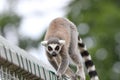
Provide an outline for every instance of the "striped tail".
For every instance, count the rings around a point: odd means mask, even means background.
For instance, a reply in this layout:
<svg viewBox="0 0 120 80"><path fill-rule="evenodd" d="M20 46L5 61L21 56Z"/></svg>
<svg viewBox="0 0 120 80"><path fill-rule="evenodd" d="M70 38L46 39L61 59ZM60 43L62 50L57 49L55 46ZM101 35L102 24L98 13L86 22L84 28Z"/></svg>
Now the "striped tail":
<svg viewBox="0 0 120 80"><path fill-rule="evenodd" d="M87 69L88 74L89 72L90 80L99 80L95 67L95 66L88 51L87 50L85 44L83 43L81 38L78 38L78 42L79 40L78 44L80 51L82 57L85 65Z"/></svg>

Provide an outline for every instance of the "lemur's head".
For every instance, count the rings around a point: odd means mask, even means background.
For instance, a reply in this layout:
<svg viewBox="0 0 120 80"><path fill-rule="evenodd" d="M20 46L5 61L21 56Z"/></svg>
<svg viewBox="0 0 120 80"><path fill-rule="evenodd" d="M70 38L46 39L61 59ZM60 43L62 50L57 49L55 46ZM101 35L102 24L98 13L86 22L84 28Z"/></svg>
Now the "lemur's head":
<svg viewBox="0 0 120 80"><path fill-rule="evenodd" d="M61 40L54 38L56 39L52 38L54 39L51 39L44 41L41 42L42 45L46 47L45 48L49 55L50 54L51 56L55 56L54 57L58 55L61 50L62 46L65 44L65 40Z"/></svg>

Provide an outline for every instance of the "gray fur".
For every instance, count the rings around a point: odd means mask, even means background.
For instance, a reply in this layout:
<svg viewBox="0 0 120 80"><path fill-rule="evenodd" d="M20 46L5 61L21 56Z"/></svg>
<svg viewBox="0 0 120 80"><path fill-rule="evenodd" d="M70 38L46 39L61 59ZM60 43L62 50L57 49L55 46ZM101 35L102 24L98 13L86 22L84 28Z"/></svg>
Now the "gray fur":
<svg viewBox="0 0 120 80"><path fill-rule="evenodd" d="M85 80L85 75L83 67L83 64L81 62L80 55L78 49L78 34L76 26L70 21L66 19L62 18L57 18L53 20L50 25L46 33L45 38L45 42L47 41L46 45L43 45L46 47L46 51L48 59L52 66L56 69L57 73L57 74L59 77L59 79L62 75L66 75L70 77L71 79L72 80L76 80L76 79L75 75L80 76L81 80ZM70 62L69 61L69 57L71 58L76 65L77 66L77 70L76 75L71 71L73 70L70 70L69 66ZM51 46L52 50L52 51L51 53L51 48L49 52L48 47L49 46L53 44L55 44L55 45L60 47L60 50L59 50L55 52L55 47ZM60 41L60 40L63 40L61 44ZM56 54L54 57L53 54Z"/></svg>

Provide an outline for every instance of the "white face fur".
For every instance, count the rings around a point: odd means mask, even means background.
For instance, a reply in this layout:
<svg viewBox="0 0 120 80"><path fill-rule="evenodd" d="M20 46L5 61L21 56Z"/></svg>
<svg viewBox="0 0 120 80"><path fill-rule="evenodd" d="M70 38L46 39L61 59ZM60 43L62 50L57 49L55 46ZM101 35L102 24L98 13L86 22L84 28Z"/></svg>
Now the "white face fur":
<svg viewBox="0 0 120 80"><path fill-rule="evenodd" d="M62 46L66 43L65 42L64 40L59 40L59 44L55 43L51 43L50 45L50 43L48 44L47 45L48 41L42 41L41 44L45 46L46 51L51 55L53 56L57 56L61 50Z"/></svg>

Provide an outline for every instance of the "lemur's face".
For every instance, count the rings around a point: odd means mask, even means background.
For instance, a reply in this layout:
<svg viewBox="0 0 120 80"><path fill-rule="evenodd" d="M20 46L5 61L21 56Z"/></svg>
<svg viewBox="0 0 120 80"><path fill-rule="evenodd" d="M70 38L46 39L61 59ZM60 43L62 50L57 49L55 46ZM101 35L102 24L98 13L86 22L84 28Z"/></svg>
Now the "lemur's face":
<svg viewBox="0 0 120 80"><path fill-rule="evenodd" d="M60 51L62 46L60 44L56 44L52 43L54 44L49 44L46 48L46 49L50 55L55 56L57 56L58 55Z"/></svg>
<svg viewBox="0 0 120 80"><path fill-rule="evenodd" d="M56 42L44 41L40 42L43 44L41 45L44 45L46 50L50 55L54 57L58 55L60 52L62 47L65 43L65 41L64 40L60 40Z"/></svg>

